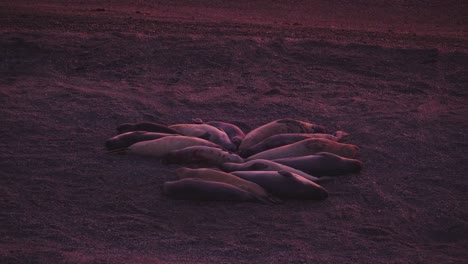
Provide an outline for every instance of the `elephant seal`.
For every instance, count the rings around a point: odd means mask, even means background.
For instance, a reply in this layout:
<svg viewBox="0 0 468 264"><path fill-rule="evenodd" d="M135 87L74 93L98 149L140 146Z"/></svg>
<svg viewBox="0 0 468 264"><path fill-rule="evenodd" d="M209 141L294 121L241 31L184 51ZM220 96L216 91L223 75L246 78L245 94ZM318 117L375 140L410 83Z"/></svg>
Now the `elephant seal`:
<svg viewBox="0 0 468 264"><path fill-rule="evenodd" d="M325 139L307 139L288 145L287 145L271 149L258 153L247 158L246 160L265 159L270 160L289 157L305 156L315 154L319 152L328 152L339 155L343 157L349 158L353 158L357 155L358 147L354 145L341 143Z"/></svg>
<svg viewBox="0 0 468 264"><path fill-rule="evenodd" d="M244 162L243 158L242 158L236 154L228 152L222 149L206 146L192 146L181 149L170 151L164 158L165 163L198 163L209 164L217 166L227 162L239 163Z"/></svg>
<svg viewBox="0 0 468 264"><path fill-rule="evenodd" d="M229 184L221 182L210 181L194 178L180 179L182 180L164 182L163 187L163 193L173 199L191 200L214 201L227 201L250 202L258 202L258 199L251 193Z"/></svg>
<svg viewBox="0 0 468 264"><path fill-rule="evenodd" d="M120 134L133 131L142 131L155 132L173 134L179 134L178 132L172 129L171 129L164 125L150 122L143 122L139 123L125 123L118 126L117 129L118 133Z"/></svg>
<svg viewBox="0 0 468 264"><path fill-rule="evenodd" d="M338 131L333 134L335 135L330 134L316 133L289 133L273 135L250 147L241 151L240 155L243 157L248 157L263 151L274 148L294 143L305 139L314 138L321 138L330 140L334 141L338 141L345 136L350 134L342 131Z"/></svg>
<svg viewBox="0 0 468 264"><path fill-rule="evenodd" d="M286 118L288 119L280 119L266 124L256 128L248 133L243 140L239 146L239 150L244 150L256 144L269 137L277 134L290 133L326 133L324 127L302 121Z"/></svg>
<svg viewBox="0 0 468 264"><path fill-rule="evenodd" d="M161 138L167 136L172 136L175 134L161 133L156 132L138 131L125 132L127 133L120 134L105 141L105 145L108 150L113 150L126 148L133 144L138 142L156 139Z"/></svg>
<svg viewBox="0 0 468 264"><path fill-rule="evenodd" d="M237 148L231 141L228 136L225 132L217 128L207 124L174 124L167 127L176 131L180 134L187 136L198 137L216 143L224 148L229 151L235 151Z"/></svg>
<svg viewBox="0 0 468 264"><path fill-rule="evenodd" d="M300 176L290 172L284 171L239 171L235 172L232 172L232 174L249 181L256 183L269 192L281 198L308 199L324 200L328 197L328 193L326 189L319 185Z"/></svg>
<svg viewBox="0 0 468 264"><path fill-rule="evenodd" d="M192 119L194 123L199 124L207 124L215 127L224 131L228 136L233 144L235 144L237 148L238 148L245 136L245 133L237 126L233 124L224 122L217 121L213 121L205 122L199 118L194 118L196 119Z"/></svg>
<svg viewBox="0 0 468 264"><path fill-rule="evenodd" d="M149 156L157 157L161 158L168 154L171 151L185 148L191 146L200 146L221 147L214 143L200 138L184 136L167 136L158 139L138 142L121 151L125 154L133 154Z"/></svg>
<svg viewBox="0 0 468 264"><path fill-rule="evenodd" d="M176 170L176 173L180 179L189 178L197 178L210 181L221 182L232 185L251 193L260 201L267 203L276 203L279 201L273 197L265 191L262 187L255 183L238 177L229 173L213 169L205 168L194 169L188 168L180 168Z"/></svg>
<svg viewBox="0 0 468 264"><path fill-rule="evenodd" d="M225 163L220 166L222 170L227 172L238 171L281 171L279 170L291 172L301 176L311 181L316 182L320 181L320 179L314 176L308 174L302 171L296 169L270 160L259 159L255 160L248 161L244 163ZM325 180L326 178L321 179Z"/></svg>
<svg viewBox="0 0 468 264"><path fill-rule="evenodd" d="M346 158L330 153L325 152L321 152L314 155L276 159L272 160L275 162L297 169L309 174L317 176L335 176L347 174L352 173L356 173L360 171L362 167L362 162L356 159L350 159Z"/></svg>

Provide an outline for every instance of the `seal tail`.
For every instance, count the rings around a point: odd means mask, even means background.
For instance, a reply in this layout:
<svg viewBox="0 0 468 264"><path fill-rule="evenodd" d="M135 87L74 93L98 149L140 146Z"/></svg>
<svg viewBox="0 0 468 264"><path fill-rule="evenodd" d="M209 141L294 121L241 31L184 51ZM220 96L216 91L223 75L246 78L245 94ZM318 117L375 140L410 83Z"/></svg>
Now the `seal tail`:
<svg viewBox="0 0 468 264"><path fill-rule="evenodd" d="M349 133L342 131L337 131L334 133L333 134L337 139L338 142L342 141L342 140L350 135Z"/></svg>
<svg viewBox="0 0 468 264"><path fill-rule="evenodd" d="M331 181L336 180L336 177L328 176L324 176L320 177L316 180L313 182L318 183L328 182Z"/></svg>

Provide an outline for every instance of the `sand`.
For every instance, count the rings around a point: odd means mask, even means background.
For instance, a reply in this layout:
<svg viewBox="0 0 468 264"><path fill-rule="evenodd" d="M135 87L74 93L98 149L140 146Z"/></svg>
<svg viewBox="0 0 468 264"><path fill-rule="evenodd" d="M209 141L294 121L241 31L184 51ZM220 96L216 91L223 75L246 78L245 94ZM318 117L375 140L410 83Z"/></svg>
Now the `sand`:
<svg viewBox="0 0 468 264"><path fill-rule="evenodd" d="M468 39L465 20L467 4L459 1L158 1L58 1L4 1L0 2L0 238L0 263L461 263L467 259L468 219L467 207L468 91ZM300 119L350 133L345 142L360 146L359 158L365 165L361 174L343 176L322 185L331 192L326 201L287 200L281 205L217 202L175 201L163 196L160 189L163 182L175 179L176 165L164 165L158 159L110 154L104 150L104 141L116 134L115 128L121 123L146 121L166 124L187 123L193 118L234 122L247 131L273 120L286 117Z"/></svg>

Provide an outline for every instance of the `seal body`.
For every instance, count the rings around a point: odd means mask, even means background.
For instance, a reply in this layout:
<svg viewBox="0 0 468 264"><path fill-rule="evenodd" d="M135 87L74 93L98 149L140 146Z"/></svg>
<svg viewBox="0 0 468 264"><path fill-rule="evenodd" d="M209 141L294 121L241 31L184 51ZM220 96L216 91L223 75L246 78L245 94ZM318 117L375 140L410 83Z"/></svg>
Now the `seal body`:
<svg viewBox="0 0 468 264"><path fill-rule="evenodd" d="M240 144L239 149L242 151L256 144L269 137L277 134L290 133L325 133L325 128L317 125L302 121L291 119L279 119L256 128L248 133Z"/></svg>
<svg viewBox="0 0 468 264"><path fill-rule="evenodd" d="M335 135L319 133L288 133L273 135L250 147L241 151L240 155L243 157L248 157L263 151L274 148L294 143L306 139L315 138L322 139L326 139L334 141L339 141L345 133L341 131L336 131Z"/></svg>
<svg viewBox="0 0 468 264"><path fill-rule="evenodd" d="M202 138L215 143L219 145L227 150L232 151L236 151L236 146L232 143L227 134L223 131L217 128L207 124L176 124L174 125L170 125L169 128L174 130L183 135Z"/></svg>
<svg viewBox="0 0 468 264"><path fill-rule="evenodd" d="M205 168L194 169L186 168L180 168L176 170L176 173L181 179L186 178L197 178L210 181L222 182L227 184L231 184L252 194L260 201L265 202L274 202L275 200L271 195L266 192L262 187L255 183L238 177L229 173L213 169Z"/></svg>
<svg viewBox="0 0 468 264"><path fill-rule="evenodd" d="M105 145L108 150L113 150L126 148L135 143L143 141L151 140L173 135L173 134L154 132L140 131L133 131L120 134L105 141Z"/></svg>
<svg viewBox="0 0 468 264"><path fill-rule="evenodd" d="M245 136L245 133L237 126L233 124L224 122L216 121L203 122L203 120L202 120L198 118L192 120L194 121L192 122L199 124L207 124L215 127L224 131L228 136L233 144L235 144L237 149Z"/></svg>
<svg viewBox="0 0 468 264"><path fill-rule="evenodd" d="M356 159L352 159L346 158L330 153L325 152L321 152L314 155L276 159L272 160L275 162L294 168L312 175L319 176L335 176L347 174L352 173L356 173L360 171L362 167L362 162Z"/></svg>
<svg viewBox="0 0 468 264"><path fill-rule="evenodd" d="M328 193L326 189L321 186L298 175L290 172L282 171L239 171L235 172L232 172L232 174L249 181L255 182L269 192L281 198L308 199L324 200L328 197Z"/></svg>
<svg viewBox="0 0 468 264"><path fill-rule="evenodd" d="M174 150L182 149L191 146L200 146L219 147L219 145L209 141L200 138L184 136L167 136L158 139L146 141L139 142L132 145L125 150L124 154L135 154L140 155L151 156L161 158L168 154L170 152Z"/></svg>
<svg viewBox="0 0 468 264"><path fill-rule="evenodd" d="M163 187L163 193L173 199L193 200L212 201L227 201L250 202L254 202L258 201L253 194L232 185L221 182L203 180L203 179L192 178L180 179L182 180L164 182Z"/></svg>
<svg viewBox="0 0 468 264"><path fill-rule="evenodd" d="M169 128L165 125L149 122L143 122L139 123L125 123L118 126L117 129L118 133L120 134L133 131L141 131L156 132L172 134L178 134L178 132L174 130Z"/></svg>
<svg viewBox="0 0 468 264"><path fill-rule="evenodd" d="M225 163L221 165L221 169L226 172L241 171L287 171L301 176L311 181L317 182L321 180L316 177L299 170L273 161L261 159L256 159L258 160L253 160L242 163Z"/></svg>
<svg viewBox="0 0 468 264"><path fill-rule="evenodd" d="M191 146L182 149L170 151L164 158L165 162L170 163L198 163L209 164L217 166L227 162L239 163L245 161L241 157L236 154L226 151L222 149L213 147L205 146Z"/></svg>
<svg viewBox="0 0 468 264"><path fill-rule="evenodd" d="M270 160L289 157L306 156L315 154L319 152L328 152L339 155L343 157L349 158L353 158L357 155L358 147L354 145L341 143L325 139L306 139L301 141L291 144L271 149L258 153L247 158L247 160L262 159L266 159Z"/></svg>

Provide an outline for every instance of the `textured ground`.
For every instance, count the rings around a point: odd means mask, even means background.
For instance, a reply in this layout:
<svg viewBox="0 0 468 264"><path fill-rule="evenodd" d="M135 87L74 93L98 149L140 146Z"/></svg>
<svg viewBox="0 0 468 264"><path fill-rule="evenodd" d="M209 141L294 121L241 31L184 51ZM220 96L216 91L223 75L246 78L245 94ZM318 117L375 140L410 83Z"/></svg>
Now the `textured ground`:
<svg viewBox="0 0 468 264"><path fill-rule="evenodd" d="M56 1L0 3L0 222L0 263L461 263L467 259L467 164L465 156L468 148L468 42L463 20L468 6L460 1L391 1L311 1L202 1L161 1L157 4L139 1L135 4L118 1L76 3L64 0ZM175 201L162 196L160 188L163 182L175 178L176 165L167 166L154 159L109 154L104 151L103 142L115 134L116 125L127 122L150 121L168 124L189 122L194 118L234 122L247 131L272 120L288 117L309 121L351 134L347 141L361 147L359 158L366 164L361 174L341 177L323 185L332 193L326 201L288 201L280 205L210 202Z"/></svg>

